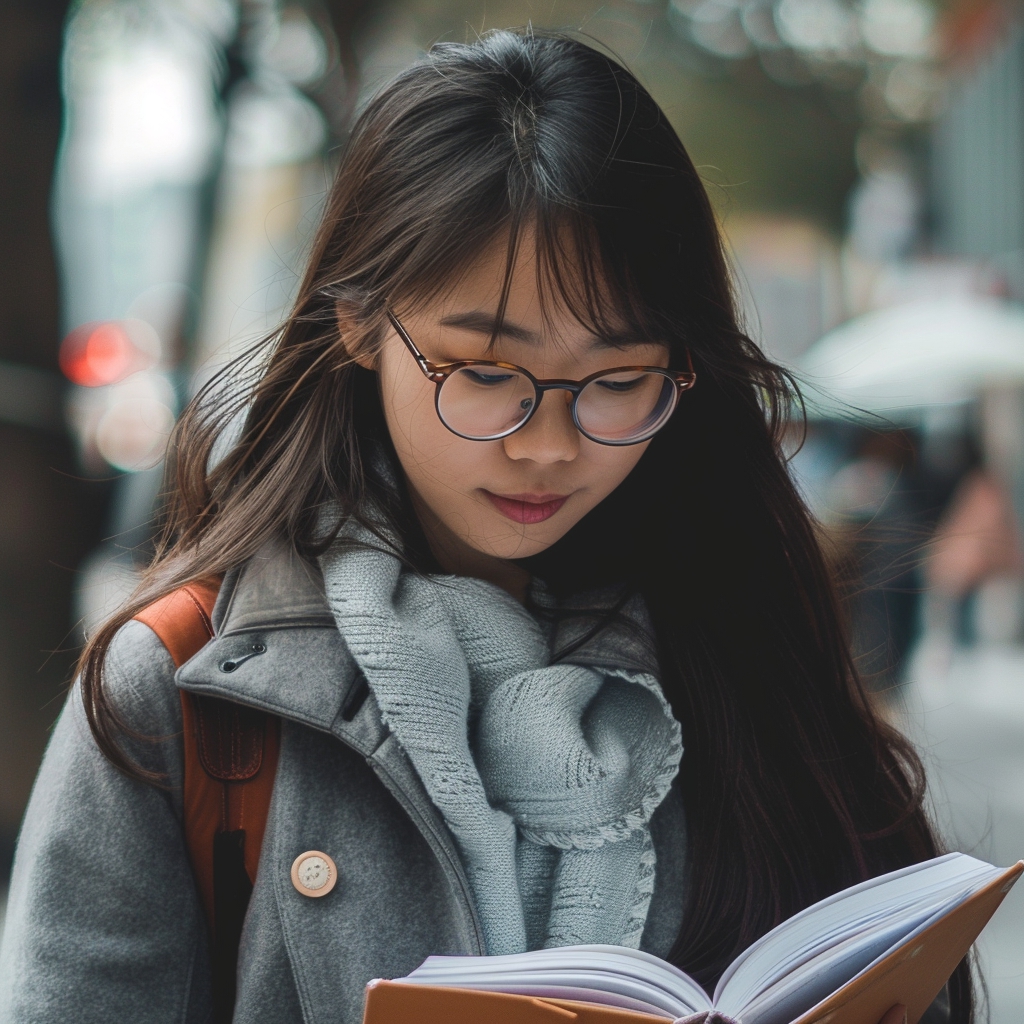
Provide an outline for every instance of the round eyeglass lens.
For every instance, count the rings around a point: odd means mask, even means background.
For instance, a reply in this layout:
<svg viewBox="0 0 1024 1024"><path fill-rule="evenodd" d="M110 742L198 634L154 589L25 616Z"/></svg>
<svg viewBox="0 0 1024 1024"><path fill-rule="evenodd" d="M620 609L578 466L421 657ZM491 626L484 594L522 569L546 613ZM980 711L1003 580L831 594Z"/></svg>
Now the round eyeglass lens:
<svg viewBox="0 0 1024 1024"><path fill-rule="evenodd" d="M642 440L656 432L666 421L674 409L677 398L676 384L669 376L657 372L637 370L622 370L600 376L587 384L579 394L576 405L576 413L579 425L585 433L596 439L614 444L630 443Z"/></svg>
<svg viewBox="0 0 1024 1024"><path fill-rule="evenodd" d="M536 393L533 382L523 374L512 369L486 364L473 364L461 368L449 375L438 392L437 411L444 424L458 435L473 439L497 438L513 431L529 417L536 402Z"/></svg>

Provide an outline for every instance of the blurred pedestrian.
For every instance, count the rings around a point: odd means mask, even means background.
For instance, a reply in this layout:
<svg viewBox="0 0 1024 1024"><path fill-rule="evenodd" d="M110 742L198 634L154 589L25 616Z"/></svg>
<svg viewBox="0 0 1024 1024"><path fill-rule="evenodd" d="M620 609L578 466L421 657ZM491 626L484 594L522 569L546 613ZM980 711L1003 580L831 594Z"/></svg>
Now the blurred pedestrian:
<svg viewBox="0 0 1024 1024"><path fill-rule="evenodd" d="M1020 589L1024 566L1019 546L1017 521L1009 491L990 472L979 469L967 476L955 492L935 531L925 567L928 592L927 626L934 633L943 633L952 640L963 634L966 624L963 620L965 601L987 583L994 583L1006 596L1009 606L1003 609L1010 619L995 632L1008 641L1016 639L1020 629ZM976 622L984 631L986 623Z"/></svg>

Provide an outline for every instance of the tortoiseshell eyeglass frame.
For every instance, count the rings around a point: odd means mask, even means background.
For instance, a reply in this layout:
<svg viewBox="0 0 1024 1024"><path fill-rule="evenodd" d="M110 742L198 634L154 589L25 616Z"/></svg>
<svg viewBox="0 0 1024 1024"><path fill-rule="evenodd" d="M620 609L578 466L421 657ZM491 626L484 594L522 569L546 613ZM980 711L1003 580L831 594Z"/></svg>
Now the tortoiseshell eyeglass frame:
<svg viewBox="0 0 1024 1024"><path fill-rule="evenodd" d="M572 394L571 413L574 424L583 435L596 443L609 446L629 446L648 440L665 426L675 411L680 395L695 385L697 376L693 369L690 354L687 349L688 370L676 371L661 367L631 365L604 369L579 380L559 379L538 379L523 367L506 362L480 359L462 360L446 363L433 363L422 354L394 312L388 308L388 319L416 361L424 375L435 384L435 410L442 424L455 435L468 440L481 441L499 440L523 428L533 416L540 404L544 391L565 390ZM523 419L510 429L497 434L480 437L464 434L451 427L440 412L440 396L442 387L450 376L459 370L469 366L491 366L520 373L533 383L536 397L531 409ZM648 372L658 374L670 380L675 386L671 409L665 414L654 429L638 437L625 440L610 440L594 436L580 424L577 413L577 401L582 390L591 382L601 377L622 372Z"/></svg>

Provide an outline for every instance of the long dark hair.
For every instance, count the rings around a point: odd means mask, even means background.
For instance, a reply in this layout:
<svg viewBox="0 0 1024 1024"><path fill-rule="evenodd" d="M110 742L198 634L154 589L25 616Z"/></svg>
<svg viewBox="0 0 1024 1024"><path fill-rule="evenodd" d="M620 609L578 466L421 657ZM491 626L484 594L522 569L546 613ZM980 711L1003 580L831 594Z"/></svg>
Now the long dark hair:
<svg viewBox="0 0 1024 1024"><path fill-rule="evenodd" d="M370 446L388 445L373 374L354 365L339 333L339 308L371 345L384 337L386 303L427 303L494 240L508 238L510 271L524 227L534 228L544 283L591 326L615 319L643 337L670 341L674 366L691 357L699 381L624 484L531 566L557 589L572 590L615 579L642 592L655 624L664 689L683 727L686 749L680 778L687 808L689 881L673 959L704 984L712 984L732 958L766 930L815 900L866 877L932 856L938 847L922 808L923 772L910 746L874 715L852 664L837 599L807 511L789 479L781 450L781 432L794 395L789 380L740 330L716 222L702 183L682 144L653 99L631 74L607 55L565 36L501 31L468 45L441 44L378 95L359 118L344 155L293 311L258 361L242 360L207 388L180 419L170 452L171 484L165 521L151 567L134 600L94 636L83 657L82 692L96 740L115 765L139 775L117 743L124 727L103 692L102 661L115 632L141 607L185 582L219 575L249 558L273 534L284 534L303 552L323 544L320 511L334 501L345 515L360 515L371 500L409 531L407 507L366 456ZM971 1017L970 982L963 964L952 985L955 1022ZM217 462L211 457L230 420L243 416L241 434Z"/></svg>

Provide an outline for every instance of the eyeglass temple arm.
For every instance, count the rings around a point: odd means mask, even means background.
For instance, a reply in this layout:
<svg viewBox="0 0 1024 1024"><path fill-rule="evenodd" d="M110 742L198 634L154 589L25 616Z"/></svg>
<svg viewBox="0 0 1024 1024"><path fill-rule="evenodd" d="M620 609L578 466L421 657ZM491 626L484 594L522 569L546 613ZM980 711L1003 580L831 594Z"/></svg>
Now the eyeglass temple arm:
<svg viewBox="0 0 1024 1024"><path fill-rule="evenodd" d="M386 312L390 322L413 356L425 376L437 384L445 379L445 374L441 373L419 350L394 313L389 308Z"/></svg>
<svg viewBox="0 0 1024 1024"><path fill-rule="evenodd" d="M686 390L694 386L696 382L696 373L693 368L692 354L687 346L686 351L687 370L677 376L676 381L681 390Z"/></svg>

